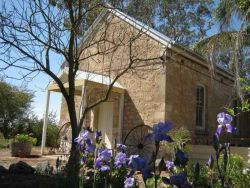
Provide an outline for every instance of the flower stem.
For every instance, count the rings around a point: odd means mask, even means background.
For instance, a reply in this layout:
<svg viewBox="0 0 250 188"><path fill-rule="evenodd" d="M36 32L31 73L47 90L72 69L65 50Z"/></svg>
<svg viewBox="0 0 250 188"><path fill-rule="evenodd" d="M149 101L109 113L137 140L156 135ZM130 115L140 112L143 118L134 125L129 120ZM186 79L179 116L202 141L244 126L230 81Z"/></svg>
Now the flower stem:
<svg viewBox="0 0 250 188"><path fill-rule="evenodd" d="M94 177L93 188L97 187L96 186L96 171L95 164L97 152L98 148L97 150L98 147L97 146L94 152Z"/></svg>
<svg viewBox="0 0 250 188"><path fill-rule="evenodd" d="M156 149L155 153L153 157L154 157L153 164L154 162L154 187L157 188L157 183L156 168L156 163L157 157L159 150L159 142L155 142Z"/></svg>

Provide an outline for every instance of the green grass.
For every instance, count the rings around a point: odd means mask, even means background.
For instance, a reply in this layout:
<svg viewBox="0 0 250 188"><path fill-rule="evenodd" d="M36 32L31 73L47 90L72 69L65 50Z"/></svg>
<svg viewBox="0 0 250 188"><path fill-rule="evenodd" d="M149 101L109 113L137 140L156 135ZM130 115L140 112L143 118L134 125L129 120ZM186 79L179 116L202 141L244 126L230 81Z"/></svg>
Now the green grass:
<svg viewBox="0 0 250 188"><path fill-rule="evenodd" d="M9 140L8 139L0 138L0 149L2 149L7 148L9 144Z"/></svg>

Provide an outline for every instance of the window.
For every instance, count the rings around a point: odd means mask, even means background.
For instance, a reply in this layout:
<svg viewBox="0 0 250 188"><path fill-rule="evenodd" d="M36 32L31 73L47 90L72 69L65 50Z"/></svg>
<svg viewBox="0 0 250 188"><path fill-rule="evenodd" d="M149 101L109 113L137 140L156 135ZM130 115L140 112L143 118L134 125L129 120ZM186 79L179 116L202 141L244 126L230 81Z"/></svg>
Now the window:
<svg viewBox="0 0 250 188"><path fill-rule="evenodd" d="M200 129L204 130L205 128L205 90L203 86L197 86L196 91L196 125L197 129Z"/></svg>

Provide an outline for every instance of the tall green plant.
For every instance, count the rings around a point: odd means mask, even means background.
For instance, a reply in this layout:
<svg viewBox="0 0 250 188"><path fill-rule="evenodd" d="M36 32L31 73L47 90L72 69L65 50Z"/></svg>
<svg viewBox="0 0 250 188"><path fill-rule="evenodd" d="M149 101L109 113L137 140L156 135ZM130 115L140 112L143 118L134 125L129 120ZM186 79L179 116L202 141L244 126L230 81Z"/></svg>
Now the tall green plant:
<svg viewBox="0 0 250 188"><path fill-rule="evenodd" d="M4 135L4 139L12 137L16 134L24 129L25 120L28 116L28 114L30 111L31 104L33 96L33 94L24 88L17 87L10 84L0 79L0 132Z"/></svg>
<svg viewBox="0 0 250 188"><path fill-rule="evenodd" d="M234 73L235 77L235 88L239 99L241 99L242 103L249 103L245 97L246 93L250 93L245 89L249 87L250 71L249 61L250 37L250 0L221 0L218 5L214 12L214 17L217 22L219 26L219 32L216 34L204 39L200 41L194 45L194 50L204 55L211 63L211 69L214 70L216 64L221 66L226 69Z"/></svg>

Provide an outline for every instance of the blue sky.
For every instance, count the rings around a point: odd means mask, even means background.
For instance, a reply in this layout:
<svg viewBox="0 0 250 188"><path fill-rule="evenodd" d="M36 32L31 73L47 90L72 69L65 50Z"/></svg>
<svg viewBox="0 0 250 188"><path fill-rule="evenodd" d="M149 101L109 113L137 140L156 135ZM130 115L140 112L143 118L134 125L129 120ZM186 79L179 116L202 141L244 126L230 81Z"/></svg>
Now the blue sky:
<svg viewBox="0 0 250 188"><path fill-rule="evenodd" d="M29 82L19 81L11 79L7 79L8 82L12 84L20 86L22 85L26 85L27 89L31 90L35 95L32 105L32 109L34 113L35 114L41 118L42 118L44 113L45 107L45 103L46 99L45 95L46 87L50 80L50 78L45 74L41 73L38 75ZM50 100L50 111L56 112L57 114L58 119L59 119L60 111L61 99L62 97L60 93L58 93L52 92ZM53 72L59 72L59 65L63 60L64 59L59 59L56 57L52 57L52 61L54 61L52 69L55 71ZM218 28L215 24L208 32L208 36L212 35L218 31ZM15 75L19 73L18 70L11 69L5 74L10 75Z"/></svg>
<svg viewBox="0 0 250 188"><path fill-rule="evenodd" d="M34 96L32 106L32 110L38 117L42 118L44 113L45 108L46 96L46 88L48 84L51 79L50 77L43 73L41 73L36 76L30 81L23 81L12 79L7 79L8 83L10 83L14 85L26 87L26 88L34 93ZM50 111L56 112L58 119L60 114L61 97L61 93L51 92L50 101ZM10 76L13 75L13 76L19 74L18 70L16 69L9 69L5 74ZM55 72L59 72L59 66L58 64L54 64L53 70L54 68Z"/></svg>

